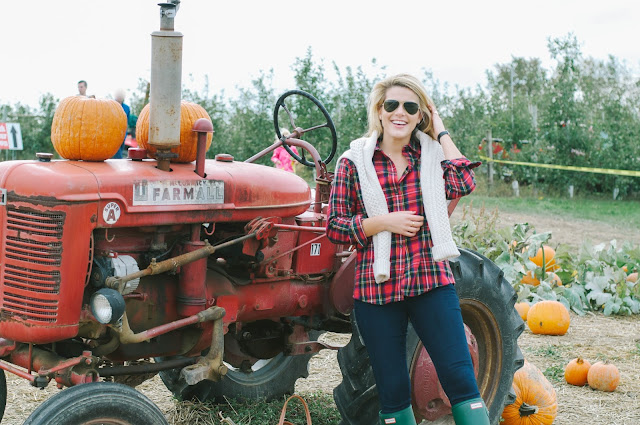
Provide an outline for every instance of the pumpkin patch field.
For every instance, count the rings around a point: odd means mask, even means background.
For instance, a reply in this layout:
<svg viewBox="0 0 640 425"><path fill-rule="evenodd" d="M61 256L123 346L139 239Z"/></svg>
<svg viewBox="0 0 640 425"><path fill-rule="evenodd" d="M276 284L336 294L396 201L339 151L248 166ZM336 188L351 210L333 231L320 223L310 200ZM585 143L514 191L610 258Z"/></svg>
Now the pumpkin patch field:
<svg viewBox="0 0 640 425"><path fill-rule="evenodd" d="M588 236L575 229L575 222L556 217L542 219L538 216L521 214L509 217L506 224L504 214L492 226L499 228L506 225L509 231L490 229L492 233L512 237L515 229L521 236L510 250L511 243L505 243L508 255L503 253L503 264L519 269L508 272L521 301L535 305L535 301L554 298L569 303L569 327L558 335L536 334L526 325L518 342L524 357L528 363L538 369L554 389L558 411L552 423L558 425L640 425L640 313L621 314L621 310L634 308L634 304L606 290L598 290L606 275L619 284L618 291L634 291L635 281L628 284L622 273L632 274L636 265L631 255L626 268L601 265L614 263L631 251L612 252L609 235L619 235L615 251L621 250L623 240L630 240L638 251L640 244L640 231L596 222L580 223L579 228L589 230ZM137 387L159 406L171 425L217 425L221 423L216 406L176 401L157 376ZM331 400L332 391L342 380L335 351L324 350L310 360L308 378L297 380L296 393L302 395L312 408L322 406L326 409L336 409ZM20 425L43 400L59 392L52 384L43 391L26 386L11 374L7 374L8 398L3 424ZM616 366L619 373L619 381L613 392L593 389L587 384L578 387L565 381L565 368L570 361L579 357L586 360L592 365L602 361ZM556 264L560 268L552 272L560 277L562 285L540 273L542 267L526 262L531 257L535 258L536 242L554 247ZM476 227L475 233L483 239L487 233L481 230L488 220L462 218L463 210L455 213L452 222L453 228L469 221ZM326 333L320 339L332 345L343 345L349 341L350 335ZM224 413L237 425L257 424L248 413ZM572 297L576 280L591 278L593 283L583 296ZM539 273L540 284L536 287L520 283L520 279L529 269ZM581 250L586 257L588 251L593 257L590 261L567 263L568 259L579 257ZM591 248L604 242L602 250L590 251L581 241L591 235ZM322 421L312 415L314 425L338 425L337 421ZM603 310L610 299L609 309L618 308L618 313ZM513 226L514 223L529 223L530 228ZM273 401L274 409L282 407L283 401ZM577 265L576 270L565 270L568 263ZM226 406L225 412L233 411L233 401L228 401L232 407ZM541 425L548 422L522 422ZM537 234L530 231L534 224ZM543 262L549 266L549 259L545 258ZM265 408L263 403L255 409Z"/></svg>

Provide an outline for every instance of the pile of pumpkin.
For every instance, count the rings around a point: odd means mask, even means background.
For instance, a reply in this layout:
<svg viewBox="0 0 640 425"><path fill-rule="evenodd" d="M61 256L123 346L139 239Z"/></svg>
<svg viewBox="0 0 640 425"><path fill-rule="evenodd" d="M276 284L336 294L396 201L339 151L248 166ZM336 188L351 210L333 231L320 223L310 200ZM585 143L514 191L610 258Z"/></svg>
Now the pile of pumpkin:
<svg viewBox="0 0 640 425"><path fill-rule="evenodd" d="M516 402L504 408L501 425L532 425L536 424L545 425L552 424L557 414L557 398L555 390L551 384L537 367L525 360L523 367L514 374L513 388L516 395ZM559 301L545 300L536 303L532 306L525 302L516 303L515 307L521 317L527 324L532 333L547 335L564 335L568 330L570 323L570 317L567 308ZM572 360L566 365L564 374L566 382L572 385L583 386L587 384L595 390L608 391L614 391L619 383L620 375L615 365L597 361L593 366L586 360L579 357ZM535 257L529 258L537 267L544 268L546 272L553 273L557 268L554 257L556 252L550 247L542 246ZM531 272L529 276L525 275L523 283L536 285L540 283ZM556 284L561 285L558 278Z"/></svg>
<svg viewBox="0 0 640 425"><path fill-rule="evenodd" d="M97 99L80 96L71 96L62 100L56 109L52 123L51 138L55 150L63 159L91 161L103 161L114 156L123 143L128 125L126 115L120 103L110 99ZM200 118L212 119L202 106L191 102L181 101L180 145L170 150L179 156L171 161L185 163L195 161L197 152L197 133L191 130L196 120ZM147 104L140 113L136 126L136 138L139 145L147 151L149 158L155 158L156 148L148 144L149 134L149 105ZM212 133L207 135L206 150L210 148L212 141Z"/></svg>

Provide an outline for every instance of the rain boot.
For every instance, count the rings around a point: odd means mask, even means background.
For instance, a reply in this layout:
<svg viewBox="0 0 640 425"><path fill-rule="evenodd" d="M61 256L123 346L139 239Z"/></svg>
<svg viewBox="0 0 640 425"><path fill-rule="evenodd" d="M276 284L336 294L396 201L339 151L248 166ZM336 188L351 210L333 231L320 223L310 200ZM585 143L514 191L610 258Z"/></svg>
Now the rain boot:
<svg viewBox="0 0 640 425"><path fill-rule="evenodd" d="M456 425L490 425L488 410L482 398L477 398L458 403L452 407L452 413Z"/></svg>
<svg viewBox="0 0 640 425"><path fill-rule="evenodd" d="M414 414L411 405L403 410L391 413L385 414L381 413L379 414L380 420L380 424L385 425L416 425Z"/></svg>

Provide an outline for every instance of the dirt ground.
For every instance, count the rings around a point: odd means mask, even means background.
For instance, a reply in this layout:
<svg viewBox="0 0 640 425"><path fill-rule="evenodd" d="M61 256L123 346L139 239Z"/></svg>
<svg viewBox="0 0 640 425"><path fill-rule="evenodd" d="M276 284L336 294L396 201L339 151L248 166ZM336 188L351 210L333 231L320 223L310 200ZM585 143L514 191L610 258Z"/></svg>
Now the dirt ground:
<svg viewBox="0 0 640 425"><path fill-rule="evenodd" d="M558 400L558 416L553 424L562 425L588 424L593 425L640 425L640 321L640 317L607 317L600 314L589 314L582 317L572 314L570 329L566 335L557 337L533 335L527 328L519 340L519 344L526 359L547 374L556 391ZM538 232L552 231L552 242L568 244L577 247L586 239L593 243L606 242L615 239L620 243L626 240L640 246L640 229L627 229L621 224L606 224L588 221L567 221L557 217L517 214L502 214L499 222L505 226L515 223L527 222L534 225ZM588 387L575 387L564 383L563 370L568 361L579 356L588 359L592 364L599 360L607 360L617 365L621 375L620 384L614 393L608 393L592 390ZM7 407L2 425L20 425L41 402L59 392L53 384L43 390L34 389L23 380L7 373L8 393ZM161 408L172 425L201 424L219 424L220 422L203 421L204 416L189 404L176 402L157 376L137 387ZM331 394L334 387L342 380L334 351L324 350L310 361L310 377L297 381L296 392L303 395L321 391ZM323 337L334 344L347 344L349 335L328 334Z"/></svg>

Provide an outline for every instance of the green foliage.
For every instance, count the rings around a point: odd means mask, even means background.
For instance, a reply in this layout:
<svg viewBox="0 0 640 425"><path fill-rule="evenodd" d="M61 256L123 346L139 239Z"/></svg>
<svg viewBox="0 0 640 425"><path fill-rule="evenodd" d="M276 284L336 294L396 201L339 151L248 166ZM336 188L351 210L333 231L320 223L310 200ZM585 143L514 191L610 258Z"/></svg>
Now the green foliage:
<svg viewBox="0 0 640 425"><path fill-rule="evenodd" d="M51 127L58 100L48 93L40 97L38 108L33 108L19 103L13 106L7 105L0 105L0 121L19 123L22 135L23 143L23 151L10 151L0 152L0 160L5 159L35 159L36 152L50 152L55 154L51 141Z"/></svg>
<svg viewBox="0 0 640 425"><path fill-rule="evenodd" d="M543 373L546 377L552 381L557 382L564 382L564 370L562 366L560 365L554 365L545 369Z"/></svg>
<svg viewBox="0 0 640 425"><path fill-rule="evenodd" d="M640 269L640 249L627 244L618 249L616 242L612 241L608 247L603 244L592 246L586 244L581 247L576 260L578 277L588 292L587 297L591 307L596 310L603 310L605 315L616 314L627 315L640 313L640 284L626 280L627 273L621 268L625 266L631 271Z"/></svg>
<svg viewBox="0 0 640 425"><path fill-rule="evenodd" d="M483 207L477 215L473 213L472 205L463 205L463 219L452 227L454 239L459 246L478 251L496 263L503 271L506 279L512 284L518 295L518 301L526 301L532 303L542 300L555 300L561 302L568 308L581 315L588 311L601 311L606 315L627 315L640 313L640 283L626 280L627 274L623 269L624 266L629 273L640 270L640 247L625 244L618 249L616 241L611 241L609 245L602 244L593 246L586 242L577 253L566 245L560 245L555 248L555 266L553 271L538 266L530 260L543 245L550 245L551 232L536 233L534 228L528 224L516 224L511 227L496 229L497 212L487 214ZM528 273L540 281L537 286L522 281ZM561 284L555 279L554 272L560 280ZM549 259L545 259L544 263L548 264Z"/></svg>
<svg viewBox="0 0 640 425"><path fill-rule="evenodd" d="M450 87L437 81L429 70L425 70L422 79L460 150L473 159L489 129L493 137L503 139L504 152L496 154L501 158L524 162L633 170L640 169L640 118L637 110L640 103L640 86L630 66L613 57L601 60L583 56L576 35L568 35L548 40L548 49L554 62L550 69L544 68L540 59L516 57L487 71L487 83L473 88ZM215 130L213 147L208 156L223 152L232 154L237 160L244 160L274 143L273 107L280 94L272 91L273 71L261 71L248 88L239 88L237 97L227 98L224 93L210 93L208 80L200 92L185 90L182 97L200 104L210 113ZM342 69L334 62L331 69L337 78L328 78L324 63L315 59L310 48L291 64L296 89L307 91L324 103L337 128L339 156L348 146L350 141L363 135L367 128L366 101L373 84L387 75L385 68L372 59L373 75L367 75L361 67ZM634 199L640 197L640 178L518 166L497 165L498 177L518 180L523 191L530 187L544 191L566 191L569 184L578 193L612 193L616 187L621 197ZM22 124L25 151L1 155L5 158L33 158L36 151L52 151L49 138L51 121L57 100L45 94L38 109L20 105L0 105L0 115ZM308 100L293 96L287 103L297 126L304 128L324 124L326 120ZM303 136L326 158L330 148L330 131L320 128ZM140 78L137 91L129 96L133 116L137 116L149 98L149 82ZM283 112L279 117L281 127L292 129L291 119ZM270 166L269 153L256 161ZM332 170L336 163L329 163L327 169Z"/></svg>

